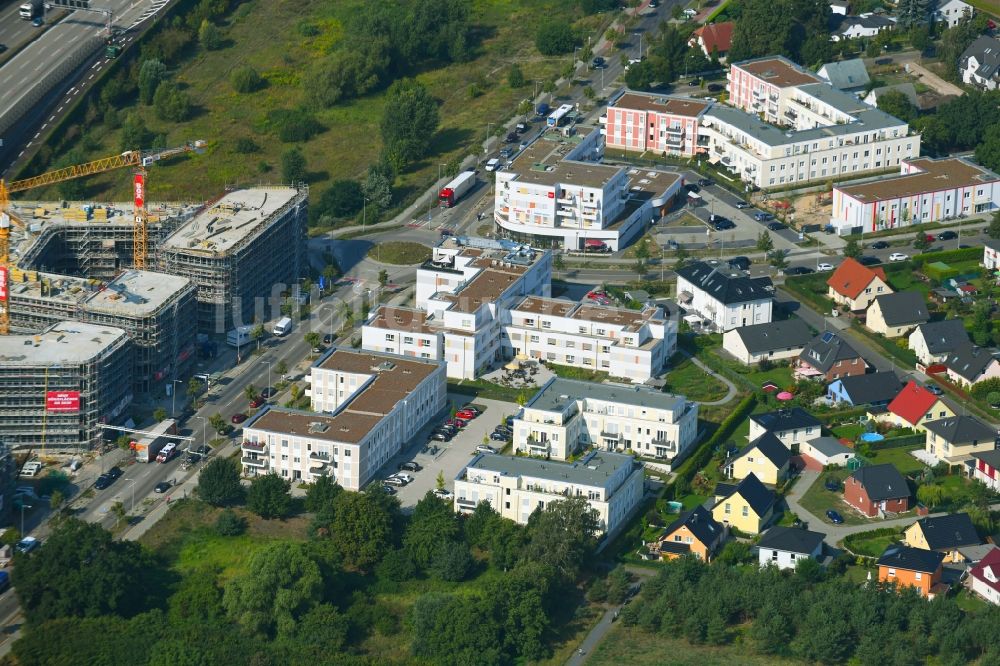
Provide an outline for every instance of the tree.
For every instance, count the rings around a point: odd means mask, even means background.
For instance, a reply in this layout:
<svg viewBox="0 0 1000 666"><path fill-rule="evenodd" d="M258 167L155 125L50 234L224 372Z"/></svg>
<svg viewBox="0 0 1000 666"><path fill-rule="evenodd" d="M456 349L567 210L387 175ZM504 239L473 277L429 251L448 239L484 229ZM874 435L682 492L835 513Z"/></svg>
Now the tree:
<svg viewBox="0 0 1000 666"><path fill-rule="evenodd" d="M564 271L566 267L564 259L562 253L556 253L553 259L553 268L556 272L560 272Z"/></svg>
<svg viewBox="0 0 1000 666"><path fill-rule="evenodd" d="M933 43L930 33L930 29L928 25L915 25L910 29L909 36L909 40L913 48L923 53L932 47Z"/></svg>
<svg viewBox="0 0 1000 666"><path fill-rule="evenodd" d="M675 4L671 9L671 18L675 20L680 20L684 17L683 8L680 4Z"/></svg>
<svg viewBox="0 0 1000 666"><path fill-rule="evenodd" d="M393 178L391 170L382 168L378 165L373 165L368 168L366 179L362 187L364 197L368 199L369 204L379 210L387 209L392 205L393 192L392 188Z"/></svg>
<svg viewBox="0 0 1000 666"><path fill-rule="evenodd" d="M439 543L435 553L428 569L432 576L441 580L451 582L457 582L463 580L473 567L473 559L466 544L456 541Z"/></svg>
<svg viewBox="0 0 1000 666"><path fill-rule="evenodd" d="M640 279L645 275L646 271L646 263L641 259L637 259L634 265L634 271Z"/></svg>
<svg viewBox="0 0 1000 666"><path fill-rule="evenodd" d="M440 490L444 489L445 485L445 479L443 473L443 471L439 471L435 481L436 489Z"/></svg>
<svg viewBox="0 0 1000 666"><path fill-rule="evenodd" d="M206 50L214 50L219 49L222 45L222 36L219 28L205 18L202 22L199 28L198 35L199 44Z"/></svg>
<svg viewBox="0 0 1000 666"><path fill-rule="evenodd" d="M120 147L122 151L136 150L140 150L148 147L152 140L152 134L146 126L141 116L137 112L133 111L127 114L122 126Z"/></svg>
<svg viewBox="0 0 1000 666"><path fill-rule="evenodd" d="M340 613L334 605L324 603L316 606L303 615L295 629L294 645L303 652L303 661L297 663L306 663L304 659L310 657L310 663L323 663L329 660L330 655L341 653L347 641L350 624L348 617Z"/></svg>
<svg viewBox="0 0 1000 666"><path fill-rule="evenodd" d="M290 493L291 485L290 481L273 472L268 474L255 476L252 480L249 488L246 493L247 508L264 519L278 518L283 519L290 515L292 507L292 499Z"/></svg>
<svg viewBox="0 0 1000 666"><path fill-rule="evenodd" d="M579 568L594 546L598 525L597 513L584 497L574 497L569 499L550 503L541 511L536 511L529 520L528 531L531 539L524 553L527 560L551 566L569 580L574 579Z"/></svg>
<svg viewBox="0 0 1000 666"><path fill-rule="evenodd" d="M637 259L644 260L648 259L650 255L648 244L643 240L636 245L634 254Z"/></svg>
<svg viewBox="0 0 1000 666"><path fill-rule="evenodd" d="M215 528L217 533L222 536L238 536L244 533L247 525L247 521L231 509L225 509L219 515L216 521Z"/></svg>
<svg viewBox="0 0 1000 666"><path fill-rule="evenodd" d="M253 401L260 395L259 391L254 384L249 384L243 388L243 396L249 401Z"/></svg>
<svg viewBox="0 0 1000 666"><path fill-rule="evenodd" d="M403 582L411 579L415 577L417 573L417 568L409 551L405 549L394 549L386 553L382 560L376 568L376 574L379 579L392 582Z"/></svg>
<svg viewBox="0 0 1000 666"><path fill-rule="evenodd" d="M170 81L162 81L157 87L153 99L153 104L158 118L164 121L183 122L190 116L191 104L188 95L184 92L174 83Z"/></svg>
<svg viewBox="0 0 1000 666"><path fill-rule="evenodd" d="M215 506L226 506L237 502L242 498L243 488L240 482L240 469L239 462L233 458L214 458L201 471L198 477L197 495L204 501Z"/></svg>
<svg viewBox="0 0 1000 666"><path fill-rule="evenodd" d="M773 239L767 231L762 231L758 236L756 246L757 250L766 254L772 251L774 247Z"/></svg>
<svg viewBox="0 0 1000 666"><path fill-rule="evenodd" d="M347 565L363 570L370 570L389 549L393 526L393 515L372 493L366 492L357 493L346 492L340 494L335 502L334 520L324 527Z"/></svg>
<svg viewBox="0 0 1000 666"><path fill-rule="evenodd" d="M55 512L58 512L62 507L66 500L64 493L60 490L55 490L51 492L49 504L51 509Z"/></svg>
<svg viewBox="0 0 1000 666"><path fill-rule="evenodd" d="M393 83L387 92L385 109L381 123L381 134L390 162L398 172L404 166L426 156L439 122L438 105L425 86L413 79L402 79Z"/></svg>
<svg viewBox="0 0 1000 666"><path fill-rule="evenodd" d="M262 78L255 68L249 65L242 65L233 69L229 76L230 83L234 90L239 93L250 93L255 91L264 83Z"/></svg>
<svg viewBox="0 0 1000 666"><path fill-rule="evenodd" d="M220 413L215 413L210 416L208 420L210 426L219 434L225 432L228 427L228 425Z"/></svg>
<svg viewBox="0 0 1000 666"><path fill-rule="evenodd" d="M316 331L310 331L305 334L304 338L308 345L312 348L314 348L318 346L321 340L320 334Z"/></svg>
<svg viewBox="0 0 1000 666"><path fill-rule="evenodd" d="M323 511L332 511L337 498L343 491L343 489L332 476L320 476L312 483L307 486L305 493L305 510L312 513L319 513Z"/></svg>
<svg viewBox="0 0 1000 666"><path fill-rule="evenodd" d="M596 91L590 84L583 89L584 94L587 99L593 101L596 97Z"/></svg>
<svg viewBox="0 0 1000 666"><path fill-rule="evenodd" d="M288 367L287 363L284 359L280 359L275 368L276 372L281 376L285 375L288 371Z"/></svg>
<svg viewBox="0 0 1000 666"><path fill-rule="evenodd" d="M899 0L896 7L897 25L900 29L906 30L916 25L926 23L930 17L930 4L929 0Z"/></svg>
<svg viewBox="0 0 1000 666"><path fill-rule="evenodd" d="M917 109L907 96L903 92L896 90L890 90L877 96L877 107L881 110L909 123L911 123L917 118Z"/></svg>
<svg viewBox="0 0 1000 666"><path fill-rule="evenodd" d="M157 574L157 566L144 548L134 541L114 539L111 534L98 525L69 518L56 523L43 547L27 555L16 554L13 581L21 607L28 621L36 627L46 620L74 617L92 617L111 614L126 616L142 609L146 602L146 593Z"/></svg>
<svg viewBox="0 0 1000 666"><path fill-rule="evenodd" d="M770 258L771 258L770 262L772 266L779 270L782 270L788 266L787 256L788 252L787 250L778 250L771 253Z"/></svg>
<svg viewBox="0 0 1000 666"><path fill-rule="evenodd" d="M166 409L159 407L154 410L153 415L153 419L157 422L161 422L166 419L168 415Z"/></svg>
<svg viewBox="0 0 1000 666"><path fill-rule="evenodd" d="M457 541L460 532L457 517L449 502L442 501L429 490L415 507L409 524L404 535L403 542L418 566L427 570L441 545Z"/></svg>
<svg viewBox="0 0 1000 666"><path fill-rule="evenodd" d="M510 66L507 76L508 85L512 88L519 88L525 86L525 79L523 73L518 65L515 63Z"/></svg>
<svg viewBox="0 0 1000 666"><path fill-rule="evenodd" d="M976 148L976 159L978 163L994 171L1000 169L1000 127L994 125L986 129L982 141Z"/></svg>
<svg viewBox="0 0 1000 666"><path fill-rule="evenodd" d="M332 218L347 218L362 211L364 197L362 187L357 181L342 179L334 181L327 190L323 192L316 207L319 216L328 216Z"/></svg>
<svg viewBox="0 0 1000 666"><path fill-rule="evenodd" d="M572 53L579 41L568 22L562 21L547 21L539 26L536 35L535 43L538 50L542 55L552 56Z"/></svg>
<svg viewBox="0 0 1000 666"><path fill-rule="evenodd" d="M916 231L913 244L916 249L921 251L926 250L930 246L930 242L927 238L927 233L923 231Z"/></svg>
<svg viewBox="0 0 1000 666"><path fill-rule="evenodd" d="M226 586L222 602L229 616L249 631L270 636L289 636L294 633L298 619L322 601L323 581L318 564L310 558L304 544L276 541L251 554L246 572L232 579Z"/></svg>
<svg viewBox="0 0 1000 666"><path fill-rule="evenodd" d="M283 180L290 183L295 183L304 181L307 173L307 162L305 156L298 147L293 147L284 151L281 157L281 170Z"/></svg>
<svg viewBox="0 0 1000 666"><path fill-rule="evenodd" d="M776 54L792 56L791 44L793 40L794 17L788 10L787 4L783 2L749 2L741 5L742 11L739 20L735 22L729 56L731 62L760 56Z"/></svg>
<svg viewBox="0 0 1000 666"><path fill-rule="evenodd" d="M862 249L860 244L857 240L852 238L847 241L843 250L843 256L856 259L862 255Z"/></svg>
<svg viewBox="0 0 1000 666"><path fill-rule="evenodd" d="M265 334L265 330L263 324L258 323L251 329L250 334L251 339L257 342L257 347L259 350L261 341Z"/></svg>
<svg viewBox="0 0 1000 666"><path fill-rule="evenodd" d="M162 62L156 59L149 59L142 62L139 69L138 80L138 89L139 99L142 104L147 105L152 104L155 92L160 83L167 78L167 68Z"/></svg>

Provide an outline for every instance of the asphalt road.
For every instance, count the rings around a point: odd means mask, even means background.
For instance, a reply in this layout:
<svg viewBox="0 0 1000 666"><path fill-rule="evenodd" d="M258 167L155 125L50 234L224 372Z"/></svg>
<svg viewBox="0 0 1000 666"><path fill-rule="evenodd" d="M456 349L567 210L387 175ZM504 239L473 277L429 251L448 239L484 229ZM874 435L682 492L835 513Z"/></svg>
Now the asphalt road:
<svg viewBox="0 0 1000 666"><path fill-rule="evenodd" d="M0 45L4 46L9 50L13 50L32 39L41 32L39 28L34 27L31 21L21 19L19 15L19 2L11 2L0 7Z"/></svg>

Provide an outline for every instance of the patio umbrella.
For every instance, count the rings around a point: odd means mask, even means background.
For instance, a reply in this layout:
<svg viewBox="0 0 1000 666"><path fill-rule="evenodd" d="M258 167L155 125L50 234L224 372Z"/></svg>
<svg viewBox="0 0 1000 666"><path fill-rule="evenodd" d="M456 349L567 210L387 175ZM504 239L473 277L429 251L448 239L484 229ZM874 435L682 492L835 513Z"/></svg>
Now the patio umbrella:
<svg viewBox="0 0 1000 666"><path fill-rule="evenodd" d="M783 392L778 393L776 397L778 401L788 401L793 399L794 395L790 392L786 391L781 391Z"/></svg>

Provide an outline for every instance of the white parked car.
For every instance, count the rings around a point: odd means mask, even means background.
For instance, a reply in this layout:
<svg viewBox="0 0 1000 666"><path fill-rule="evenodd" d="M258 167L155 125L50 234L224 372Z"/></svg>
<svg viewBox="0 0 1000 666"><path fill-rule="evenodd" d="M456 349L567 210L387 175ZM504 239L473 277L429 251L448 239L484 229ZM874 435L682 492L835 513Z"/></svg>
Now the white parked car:
<svg viewBox="0 0 1000 666"><path fill-rule="evenodd" d="M496 454L497 450L490 446L483 444L481 444L476 447L476 453L487 454Z"/></svg>
<svg viewBox="0 0 1000 666"><path fill-rule="evenodd" d="M445 489L436 489L432 491L435 496L441 499L446 500L450 500L454 497L453 493Z"/></svg>
<svg viewBox="0 0 1000 666"><path fill-rule="evenodd" d="M904 261L908 259L908 255L901 253L894 253L889 256L889 261L895 262Z"/></svg>
<svg viewBox="0 0 1000 666"><path fill-rule="evenodd" d="M38 461L32 461L25 464L22 469L20 475L27 477L35 477L44 467L42 463Z"/></svg>
<svg viewBox="0 0 1000 666"><path fill-rule="evenodd" d="M822 272L823 271L831 271L835 268L832 264L828 263L819 263L817 266L817 270Z"/></svg>
<svg viewBox="0 0 1000 666"><path fill-rule="evenodd" d="M398 472L390 476L389 479L397 479L405 484L411 483L414 479L414 477L406 473L402 472Z"/></svg>

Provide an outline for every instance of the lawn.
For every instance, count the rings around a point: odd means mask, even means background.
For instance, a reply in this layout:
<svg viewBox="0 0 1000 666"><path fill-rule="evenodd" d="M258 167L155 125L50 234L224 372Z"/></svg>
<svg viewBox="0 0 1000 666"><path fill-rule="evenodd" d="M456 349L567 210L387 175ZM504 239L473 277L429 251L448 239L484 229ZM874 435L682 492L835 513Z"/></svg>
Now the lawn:
<svg viewBox="0 0 1000 666"><path fill-rule="evenodd" d="M280 181L280 155L295 144L283 143L272 133L267 118L271 110L296 107L306 101L301 81L307 67L341 43L347 21L365 5L359 0L320 1L247 0L223 22L224 48L209 52L191 45L189 57L171 68L171 74L190 97L194 111L188 122L175 123L158 120L152 106L122 105L121 111L137 111L153 134L164 136L166 146L177 146L194 139L205 139L209 145L205 153L161 163L150 170L150 200L202 201L218 196L229 185ZM474 61L442 66L432 64L412 73L439 101L440 127L432 142L431 155L400 175L395 186L401 200L413 195L438 177L439 165L479 150L474 147L485 138L487 122L497 125L512 114L517 102L531 96L535 81L551 80L567 63L568 57L541 57L533 45L535 29L542 15L572 20L573 12L558 0L471 0L470 17L474 33L480 36ZM324 130L300 146L307 160L307 177L314 194L321 194L334 179L360 179L382 150L379 127L385 98L383 89L362 98L342 102L315 115ZM75 125L29 168L39 173L74 149L82 161L121 153L121 130L104 124L96 112L84 120L82 112ZM109 201L128 200L132 181L127 174L112 172L86 180L86 197ZM262 89L248 94L237 94L227 80L233 67L251 63L266 81ZM579 20L573 25L587 34L599 31L610 17L603 15ZM507 86L505 72L515 62L521 67L526 85L516 89ZM251 138L260 149L250 153L236 153L237 140ZM60 198L54 188L31 193L39 198Z"/></svg>
<svg viewBox="0 0 1000 666"><path fill-rule="evenodd" d="M694 645L681 638L658 635L636 628L629 628L617 623L590 656L587 663L593 666L619 666L624 663L633 666L728 666L735 664L750 666L760 666L771 665L788 666L805 663L772 656L755 656L737 642L729 645L719 646Z"/></svg>
<svg viewBox="0 0 1000 666"><path fill-rule="evenodd" d="M594 370L588 370L584 368L547 363L546 367L559 377L563 378L596 383L602 383L608 379L608 373Z"/></svg>
<svg viewBox="0 0 1000 666"><path fill-rule="evenodd" d="M684 395L687 399L699 402L712 402L724 398L727 393L727 388L723 383L700 368L690 358L684 358L679 363L672 365L672 369L663 376L666 382L665 391Z"/></svg>
<svg viewBox="0 0 1000 666"><path fill-rule="evenodd" d="M894 535L872 536L865 538L861 538L852 542L852 551L859 555L871 557L880 557L885 550L891 545L900 541L902 537L902 532L901 530Z"/></svg>
<svg viewBox="0 0 1000 666"><path fill-rule="evenodd" d="M830 472L825 472L818 477L811 487L806 490L800 500L802 506L825 524L831 524L825 515L827 510L832 508L840 513L846 524L851 525L868 524L868 520L862 517L845 503L841 491L834 492L827 490L824 486L824 482L827 477L834 477L842 480L847 477L850 472L844 468ZM809 516L800 516L804 521L811 522ZM818 525L812 529L821 529Z"/></svg>
<svg viewBox="0 0 1000 666"><path fill-rule="evenodd" d="M423 263L431 258L432 250L424 245L413 242L396 242L380 243L371 248L368 253L368 257L382 263L397 265L411 265Z"/></svg>
<svg viewBox="0 0 1000 666"><path fill-rule="evenodd" d="M910 454L910 451L924 448L921 446L878 449L876 444L872 449L872 454L866 458L873 464L882 464L889 463L894 465L901 473L905 475L920 471L924 468L924 464Z"/></svg>
<svg viewBox="0 0 1000 666"><path fill-rule="evenodd" d="M864 426L857 424L846 424L830 428L834 437L846 439L850 441L856 441L857 439L865 430Z"/></svg>

